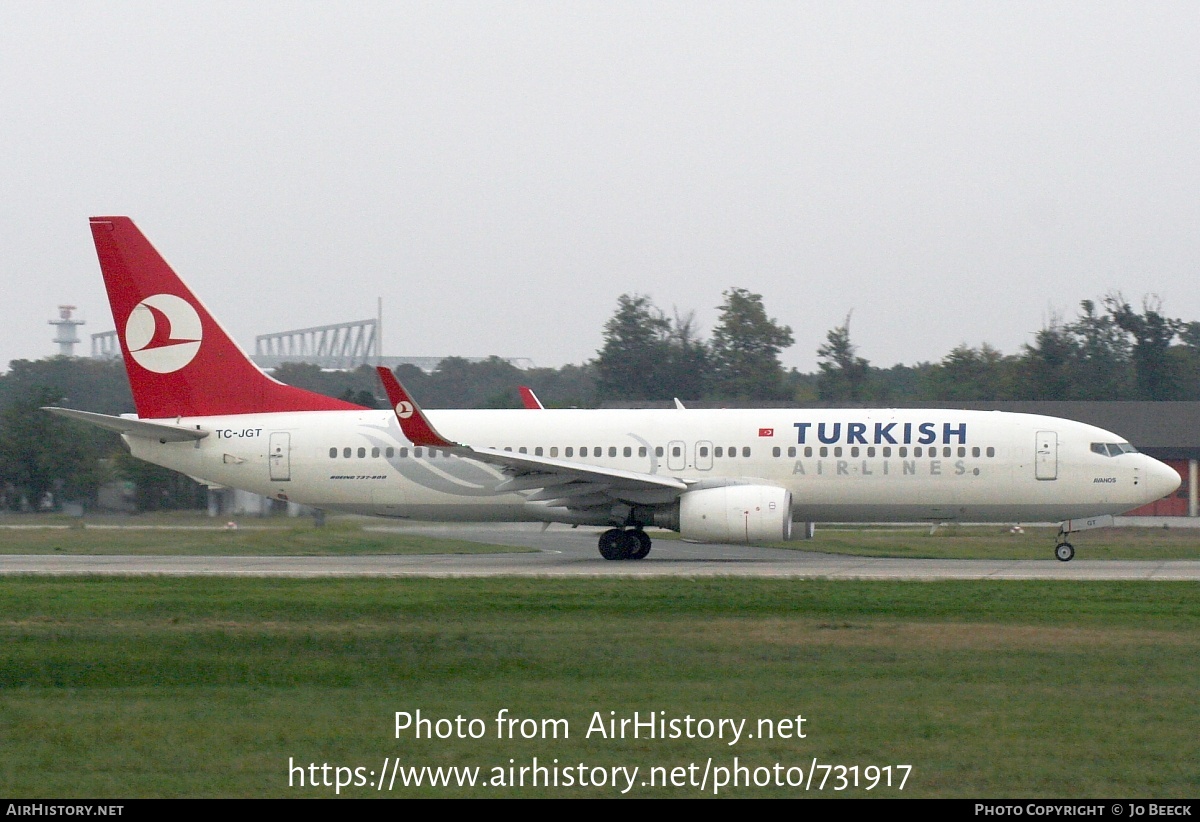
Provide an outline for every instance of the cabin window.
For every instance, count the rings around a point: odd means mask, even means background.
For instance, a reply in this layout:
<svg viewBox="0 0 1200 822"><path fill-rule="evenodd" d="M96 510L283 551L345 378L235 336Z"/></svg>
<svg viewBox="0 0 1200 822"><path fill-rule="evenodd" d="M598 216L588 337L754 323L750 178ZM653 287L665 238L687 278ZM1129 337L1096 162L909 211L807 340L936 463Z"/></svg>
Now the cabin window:
<svg viewBox="0 0 1200 822"><path fill-rule="evenodd" d="M913 448L913 455L916 457L920 457L923 455L923 451L922 447L918 446Z"/></svg>
<svg viewBox="0 0 1200 822"><path fill-rule="evenodd" d="M527 454L528 452L526 447L518 447L518 452L522 454Z"/></svg>
<svg viewBox="0 0 1200 822"><path fill-rule="evenodd" d="M853 458L857 458L860 454L860 448L854 445L851 449L850 456Z"/></svg>
<svg viewBox="0 0 1200 822"><path fill-rule="evenodd" d="M952 456L953 449L949 446L943 447L943 457L948 458Z"/></svg>
<svg viewBox="0 0 1200 822"><path fill-rule="evenodd" d="M534 456L543 456L543 447L539 446L534 448Z"/></svg>
<svg viewBox="0 0 1200 822"><path fill-rule="evenodd" d="M874 446L868 446L866 454L868 458L872 458L876 456L876 450Z"/></svg>
<svg viewBox="0 0 1200 822"><path fill-rule="evenodd" d="M751 455L751 447L742 447L742 456L745 458L749 458Z"/></svg>
<svg viewBox="0 0 1200 822"><path fill-rule="evenodd" d="M886 458L891 457L891 450L890 446L884 446L882 450L882 456Z"/></svg>
<svg viewBox="0 0 1200 822"><path fill-rule="evenodd" d="M682 456L682 448L679 446L672 446L672 457L678 457Z"/></svg>
<svg viewBox="0 0 1200 822"><path fill-rule="evenodd" d="M559 451L558 447L551 447L549 454L551 458L558 457L558 451Z"/></svg>
<svg viewBox="0 0 1200 822"><path fill-rule="evenodd" d="M843 453L843 450L841 446L836 446L833 451L833 455L836 457L841 457Z"/></svg>
<svg viewBox="0 0 1200 822"><path fill-rule="evenodd" d="M774 457L780 457L782 452L780 447L775 446L772 451Z"/></svg>
<svg viewBox="0 0 1200 822"><path fill-rule="evenodd" d="M608 450L608 457L617 457L617 448L611 445Z"/></svg>
<svg viewBox="0 0 1200 822"><path fill-rule="evenodd" d="M381 454L381 449L378 447L373 447L372 449L371 456L374 458L379 458Z"/></svg>
<svg viewBox="0 0 1200 822"><path fill-rule="evenodd" d="M640 446L638 450L638 456L643 458L648 456L648 449L644 446Z"/></svg>
<svg viewBox="0 0 1200 822"><path fill-rule="evenodd" d="M574 456L574 447L565 447L564 451L565 457L570 458Z"/></svg>
<svg viewBox="0 0 1200 822"><path fill-rule="evenodd" d="M986 456L989 458L993 458L995 455L995 448L989 446L986 450Z"/></svg>
<svg viewBox="0 0 1200 822"><path fill-rule="evenodd" d="M350 458L352 454L352 449L346 446L343 450L343 458Z"/></svg>
<svg viewBox="0 0 1200 822"><path fill-rule="evenodd" d="M432 459L436 457L437 456L437 452L435 449L431 448L428 451L428 458Z"/></svg>
<svg viewBox="0 0 1200 822"><path fill-rule="evenodd" d="M626 445L623 450L623 456L628 458L632 456L632 447Z"/></svg>
<svg viewBox="0 0 1200 822"><path fill-rule="evenodd" d="M602 457L603 453L603 448L598 446L593 447L593 457L597 458Z"/></svg>
<svg viewBox="0 0 1200 822"><path fill-rule="evenodd" d="M329 458L337 458L337 448L332 446L329 450Z"/></svg>
<svg viewBox="0 0 1200 822"><path fill-rule="evenodd" d="M664 448L661 446L657 446L655 449L655 455L658 457L662 457L664 454Z"/></svg>
<svg viewBox="0 0 1200 822"><path fill-rule="evenodd" d="M423 449L420 447L414 447L413 454L414 458L419 459L423 457Z"/></svg>
<svg viewBox="0 0 1200 822"><path fill-rule="evenodd" d="M714 448L714 456L717 458L722 458L724 455L724 451L723 447L718 446Z"/></svg>
<svg viewBox="0 0 1200 822"><path fill-rule="evenodd" d="M401 447L399 451L399 456L402 458L408 458L408 447Z"/></svg>
<svg viewBox="0 0 1200 822"><path fill-rule="evenodd" d="M788 457L792 458L796 457L797 453L797 449L794 445L788 448Z"/></svg>
<svg viewBox="0 0 1200 822"><path fill-rule="evenodd" d="M709 450L707 446L700 446L698 449L698 456L703 458L708 457L708 452Z"/></svg>
<svg viewBox="0 0 1200 822"><path fill-rule="evenodd" d="M821 446L819 450L819 456L823 458L828 456L828 446Z"/></svg>
<svg viewBox="0 0 1200 822"><path fill-rule="evenodd" d="M390 459L394 457L395 453L395 447L387 447L385 453L386 458Z"/></svg>
<svg viewBox="0 0 1200 822"><path fill-rule="evenodd" d="M804 450L804 456L807 458L811 458L813 455L813 448L810 446L806 446Z"/></svg>
<svg viewBox="0 0 1200 822"><path fill-rule="evenodd" d="M980 448L976 446L972 448L972 457L978 458L981 452Z"/></svg>
<svg viewBox="0 0 1200 822"><path fill-rule="evenodd" d="M906 446L902 446L898 448L898 455L901 459L907 457L907 450L908 450ZM918 457L920 449L918 447L917 452Z"/></svg>

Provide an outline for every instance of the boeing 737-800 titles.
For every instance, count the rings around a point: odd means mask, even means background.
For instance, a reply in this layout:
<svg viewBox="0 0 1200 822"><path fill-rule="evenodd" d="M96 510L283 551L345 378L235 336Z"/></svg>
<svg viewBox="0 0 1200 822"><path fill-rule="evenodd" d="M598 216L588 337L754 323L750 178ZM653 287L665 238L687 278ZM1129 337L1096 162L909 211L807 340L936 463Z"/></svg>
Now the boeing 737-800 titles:
<svg viewBox="0 0 1200 822"><path fill-rule="evenodd" d="M91 227L138 414L116 417L60 408L47 410L120 432L133 455L215 486L228 486L313 507L390 517L445 521L540 521L605 527L598 544L604 559L642 559L651 549L648 525L679 531L685 539L730 543L788 540L795 522L866 521L984 522L1062 521L1056 556L1065 562L1075 554L1065 535L1172 493L1181 481L1177 473L1106 430L1059 418L996 412L882 409L640 410L442 410L425 413L387 368L379 371L392 407L385 411L367 409L276 382L253 364L127 217L95 217Z"/></svg>

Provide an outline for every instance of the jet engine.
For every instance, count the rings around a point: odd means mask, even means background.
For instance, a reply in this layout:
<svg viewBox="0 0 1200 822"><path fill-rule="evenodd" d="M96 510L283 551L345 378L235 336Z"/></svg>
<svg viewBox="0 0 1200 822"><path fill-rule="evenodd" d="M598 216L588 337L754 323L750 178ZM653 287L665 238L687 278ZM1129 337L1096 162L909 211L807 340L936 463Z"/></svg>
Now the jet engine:
<svg viewBox="0 0 1200 822"><path fill-rule="evenodd" d="M728 543L771 542L792 539L792 495L783 487L760 485L729 485L694 490L684 493L679 499L679 530L683 538L701 541Z"/></svg>

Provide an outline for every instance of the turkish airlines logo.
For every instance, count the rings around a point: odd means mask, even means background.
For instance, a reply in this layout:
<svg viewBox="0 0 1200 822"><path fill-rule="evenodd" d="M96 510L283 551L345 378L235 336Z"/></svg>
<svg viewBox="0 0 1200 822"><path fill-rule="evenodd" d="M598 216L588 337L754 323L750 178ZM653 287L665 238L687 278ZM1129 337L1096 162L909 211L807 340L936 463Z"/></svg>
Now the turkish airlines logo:
<svg viewBox="0 0 1200 822"><path fill-rule="evenodd" d="M395 406L395 410L398 417L402 419L408 419L413 415L414 409L411 403L407 401L402 401Z"/></svg>
<svg viewBox="0 0 1200 822"><path fill-rule="evenodd" d="M125 342L134 360L145 369L157 373L171 373L181 369L191 362L199 350L203 334L201 321L195 309L185 300L172 294L155 294L141 301L130 314L125 329Z"/></svg>

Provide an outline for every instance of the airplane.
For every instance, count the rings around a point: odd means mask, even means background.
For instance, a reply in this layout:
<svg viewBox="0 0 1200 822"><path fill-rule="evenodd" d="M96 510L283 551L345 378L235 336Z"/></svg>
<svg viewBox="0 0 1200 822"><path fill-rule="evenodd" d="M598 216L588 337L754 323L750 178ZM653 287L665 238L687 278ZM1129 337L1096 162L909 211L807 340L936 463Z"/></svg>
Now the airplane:
<svg viewBox="0 0 1200 822"><path fill-rule="evenodd" d="M677 531L686 540L736 544L785 541L793 538L793 522L1059 522L1054 556L1068 562L1075 554L1067 534L1112 523L1112 516L1161 498L1181 485L1178 473L1104 429L1065 419L1015 413L934 409L701 409L639 410L541 409L424 411L386 367L378 370L392 408L375 411L280 383L255 366L127 216L91 217L90 225L138 413L117 417L63 408L45 410L119 432L134 456L185 474L213 487L232 487L321 509L417 520L490 522L523 521L600 527L598 550L605 560L643 560L651 550L650 526Z"/></svg>

